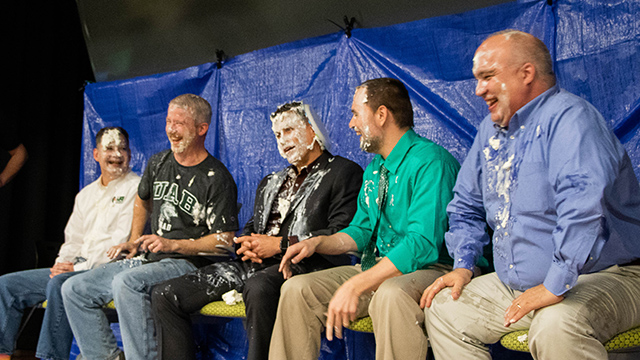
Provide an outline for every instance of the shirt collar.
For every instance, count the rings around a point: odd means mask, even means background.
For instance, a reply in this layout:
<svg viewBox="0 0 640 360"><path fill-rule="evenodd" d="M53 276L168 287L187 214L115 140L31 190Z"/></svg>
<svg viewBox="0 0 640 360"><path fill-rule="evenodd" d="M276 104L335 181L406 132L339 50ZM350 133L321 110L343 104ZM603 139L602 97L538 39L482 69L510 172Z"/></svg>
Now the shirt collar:
<svg viewBox="0 0 640 360"><path fill-rule="evenodd" d="M531 117L531 114L534 114L536 109L546 102L546 100L560 91L560 87L556 84L526 104L517 111L513 116L509 123L510 132L515 131L519 128L527 123Z"/></svg>
<svg viewBox="0 0 640 360"><path fill-rule="evenodd" d="M110 181L106 186L102 184L102 175L98 178L98 182L99 188L104 189L106 189L105 190L114 186L128 175L131 170L128 170L128 171L119 177Z"/></svg>
<svg viewBox="0 0 640 360"><path fill-rule="evenodd" d="M395 173L405 157L405 156L416 140L419 136L415 132L413 129L409 129L401 138L398 142L394 147L388 157L384 160L380 155L381 161L390 173Z"/></svg>
<svg viewBox="0 0 640 360"><path fill-rule="evenodd" d="M311 163L301 169L300 172L301 173L305 171L309 173L310 173L316 169L317 169L317 164L319 164L321 158L329 156L331 156L329 152L327 150L323 150L323 153ZM297 169L298 168L293 165L289 165L288 168L292 169L295 174L299 176L299 173Z"/></svg>

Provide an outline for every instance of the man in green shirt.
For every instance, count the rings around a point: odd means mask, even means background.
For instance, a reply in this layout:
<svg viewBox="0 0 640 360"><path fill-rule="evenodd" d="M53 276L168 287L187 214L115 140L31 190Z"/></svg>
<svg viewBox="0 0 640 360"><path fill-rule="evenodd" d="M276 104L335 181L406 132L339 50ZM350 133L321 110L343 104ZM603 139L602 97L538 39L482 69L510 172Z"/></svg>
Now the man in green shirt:
<svg viewBox="0 0 640 360"><path fill-rule="evenodd" d="M367 81L356 88L352 106L353 116L349 125L360 137L360 147L365 151L377 154L365 170L356 214L347 228L331 236L320 236L303 241L289 247L281 262L280 269L286 278L291 277L289 266L315 253L335 255L355 251L363 252L362 265L345 266L293 277L282 288L278 312L270 347L269 359L318 359L320 343L320 333L325 325L327 339L332 340L333 336L342 337L342 329L358 318L368 315L373 319L377 359L425 359L428 347L424 329L424 315L419 306L420 297L425 288L437 278L451 269L450 265L438 262L447 258L444 248L444 234L447 228L446 206L451 199L459 164L445 149L416 134L413 129L413 112L407 89L396 79L382 78Z"/></svg>

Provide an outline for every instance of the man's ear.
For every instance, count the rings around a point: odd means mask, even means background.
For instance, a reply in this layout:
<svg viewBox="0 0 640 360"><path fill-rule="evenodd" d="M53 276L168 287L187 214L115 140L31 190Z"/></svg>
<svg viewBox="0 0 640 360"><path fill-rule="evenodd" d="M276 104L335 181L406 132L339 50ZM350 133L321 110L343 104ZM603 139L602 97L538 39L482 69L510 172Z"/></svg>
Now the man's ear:
<svg viewBox="0 0 640 360"><path fill-rule="evenodd" d="M376 111L375 114L375 118L378 123L379 127L383 127L386 122L388 121L390 113L389 112L388 108L384 105L380 105Z"/></svg>
<svg viewBox="0 0 640 360"><path fill-rule="evenodd" d="M536 74L536 69L534 65L530 63L525 63L521 68L523 82L526 86L527 85L531 84L535 78Z"/></svg>
<svg viewBox="0 0 640 360"><path fill-rule="evenodd" d="M99 149L95 148L93 150L93 156L95 161L99 162L98 154L98 150Z"/></svg>
<svg viewBox="0 0 640 360"><path fill-rule="evenodd" d="M196 126L198 136L204 136L207 132L209 128L209 124L205 122L202 123L197 125Z"/></svg>

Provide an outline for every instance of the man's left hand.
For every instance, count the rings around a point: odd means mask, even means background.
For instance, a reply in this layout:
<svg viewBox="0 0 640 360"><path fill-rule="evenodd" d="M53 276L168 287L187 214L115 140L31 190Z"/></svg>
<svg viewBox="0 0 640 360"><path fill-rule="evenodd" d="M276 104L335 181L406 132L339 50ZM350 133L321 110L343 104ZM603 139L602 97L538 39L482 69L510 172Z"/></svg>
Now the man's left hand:
<svg viewBox="0 0 640 360"><path fill-rule="evenodd" d="M280 253L280 237L276 237L260 234L253 233L249 236L245 236L235 239L235 242L242 245L237 252L238 255L242 255L242 261L250 260L256 262L261 263L263 259L268 258Z"/></svg>
<svg viewBox="0 0 640 360"><path fill-rule="evenodd" d="M508 327L512 324L518 321L527 314L532 311L561 302L564 298L564 296L557 296L555 295L545 288L543 284L541 284L527 290L522 294L512 301L511 305L507 308L504 319L504 326Z"/></svg>
<svg viewBox="0 0 640 360"><path fill-rule="evenodd" d="M59 262L55 263L53 267L49 269L51 273L50 276L49 274L50 278L56 277L55 276L63 273L70 272L74 271L74 267L73 263L66 261L68 262Z"/></svg>
<svg viewBox="0 0 640 360"><path fill-rule="evenodd" d="M343 338L343 328L348 327L351 322L356 320L356 314L360 295L350 281L346 281L334 294L333 297L328 306L326 326L326 336L329 341L333 340L334 333L337 338Z"/></svg>
<svg viewBox="0 0 640 360"><path fill-rule="evenodd" d="M169 253L174 252L175 241L170 240L156 235L144 235L134 241L134 243L139 244L141 250L145 251L149 251L155 253L162 252Z"/></svg>

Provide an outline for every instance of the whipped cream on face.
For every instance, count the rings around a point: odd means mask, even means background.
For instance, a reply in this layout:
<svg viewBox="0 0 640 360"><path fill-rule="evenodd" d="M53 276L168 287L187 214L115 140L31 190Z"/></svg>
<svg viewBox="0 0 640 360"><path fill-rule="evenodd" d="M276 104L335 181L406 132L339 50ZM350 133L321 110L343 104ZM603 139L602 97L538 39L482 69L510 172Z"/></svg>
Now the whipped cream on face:
<svg viewBox="0 0 640 360"><path fill-rule="evenodd" d="M126 143L123 136L118 129L109 129L104 132L101 138L101 141L99 145L101 151L101 155L104 160L105 165L105 170L114 177L118 177L125 173L129 170L128 165L126 149Z"/></svg>
<svg viewBox="0 0 640 360"><path fill-rule="evenodd" d="M286 159L291 164L299 163L304 156L308 151L313 149L314 143L316 141L315 137L309 141L306 135L307 127L307 122L303 119L293 112L284 112L273 119L272 129L276 137L278 149L281 156Z"/></svg>

